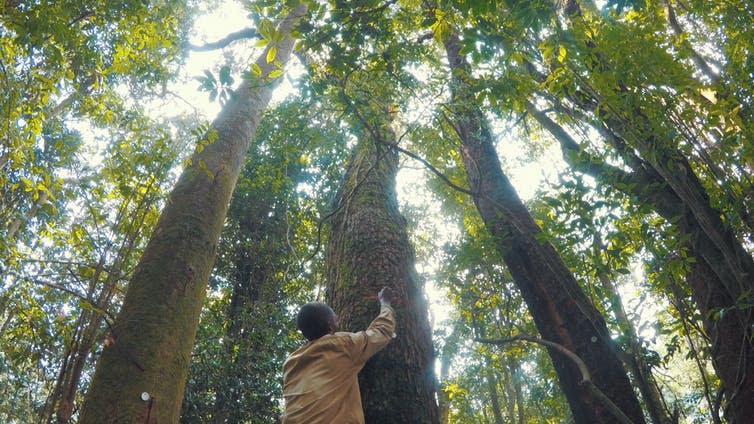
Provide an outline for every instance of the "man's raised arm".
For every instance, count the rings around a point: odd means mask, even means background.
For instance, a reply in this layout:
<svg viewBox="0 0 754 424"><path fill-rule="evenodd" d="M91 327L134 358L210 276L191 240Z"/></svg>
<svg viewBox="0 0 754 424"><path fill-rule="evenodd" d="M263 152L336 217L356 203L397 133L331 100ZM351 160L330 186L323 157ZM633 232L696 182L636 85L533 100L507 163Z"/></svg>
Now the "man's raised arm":
<svg viewBox="0 0 754 424"><path fill-rule="evenodd" d="M392 339L394 335L396 323L395 314L392 308L391 304L394 299L394 294L387 286L378 293L378 297L381 306L380 313L371 323L365 331L355 333L353 338L354 342L352 357L355 363L365 363L372 356L387 345Z"/></svg>

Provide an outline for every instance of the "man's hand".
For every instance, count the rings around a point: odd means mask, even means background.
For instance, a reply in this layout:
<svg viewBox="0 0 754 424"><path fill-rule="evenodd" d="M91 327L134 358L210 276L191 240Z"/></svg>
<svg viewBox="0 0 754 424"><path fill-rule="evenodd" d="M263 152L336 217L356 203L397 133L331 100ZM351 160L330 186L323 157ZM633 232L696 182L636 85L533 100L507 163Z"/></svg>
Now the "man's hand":
<svg viewBox="0 0 754 424"><path fill-rule="evenodd" d="M395 298L394 292L388 287L384 287L383 289L378 292L378 298L381 304L385 305L390 306L392 302Z"/></svg>

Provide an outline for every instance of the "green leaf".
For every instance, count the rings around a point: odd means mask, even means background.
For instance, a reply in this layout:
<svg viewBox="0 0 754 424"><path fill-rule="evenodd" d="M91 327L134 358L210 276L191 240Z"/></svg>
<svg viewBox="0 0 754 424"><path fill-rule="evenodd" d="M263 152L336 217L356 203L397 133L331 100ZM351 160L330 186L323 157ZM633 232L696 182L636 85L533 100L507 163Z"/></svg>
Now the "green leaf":
<svg viewBox="0 0 754 424"><path fill-rule="evenodd" d="M564 46L562 45L561 44L558 48L558 53L557 58L558 62L563 63L566 57L567 53L567 52Z"/></svg>
<svg viewBox="0 0 754 424"><path fill-rule="evenodd" d="M266 40L271 40L275 30L274 26L270 20L265 19L260 22L258 30L259 34Z"/></svg>
<svg viewBox="0 0 754 424"><path fill-rule="evenodd" d="M271 46L268 50L266 57L267 64L268 63L270 63L275 59L277 51L275 46Z"/></svg>
<svg viewBox="0 0 754 424"><path fill-rule="evenodd" d="M260 66L256 63L252 63L251 67L251 71L253 75L257 77L261 77L262 73L262 70Z"/></svg>
<svg viewBox="0 0 754 424"><path fill-rule="evenodd" d="M272 71L268 75L270 79L274 79L280 77L283 73L282 69L276 69Z"/></svg>
<svg viewBox="0 0 754 424"><path fill-rule="evenodd" d="M233 79L230 75L230 67L226 65L221 68L219 74L219 79L222 84L226 85L230 85L233 83Z"/></svg>

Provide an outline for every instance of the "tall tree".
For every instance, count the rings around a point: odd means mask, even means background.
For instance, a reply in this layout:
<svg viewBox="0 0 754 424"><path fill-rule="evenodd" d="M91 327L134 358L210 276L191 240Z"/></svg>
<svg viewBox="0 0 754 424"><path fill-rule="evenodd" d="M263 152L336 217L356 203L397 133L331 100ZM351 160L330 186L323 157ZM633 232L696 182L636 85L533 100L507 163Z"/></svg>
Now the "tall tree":
<svg viewBox="0 0 754 424"><path fill-rule="evenodd" d="M104 348L83 407L80 423L121 422L176 422L179 415L190 355L196 331L207 282L214 260L217 243L233 189L246 153L262 113L270 99L283 63L287 62L293 46L293 40L290 34L295 24L306 13L307 5L299 4L293 7L276 30L261 32L270 42L262 55L252 67L256 70L240 86L214 122L173 190L130 283L120 312L112 327L111 343Z"/></svg>
<svg viewBox="0 0 754 424"><path fill-rule="evenodd" d="M545 339L558 344L579 356L589 368L595 385L634 423L644 423L644 416L627 375L619 359L603 318L584 293L553 247L538 236L541 232L501 168L487 120L479 107L471 84L472 76L470 66L460 52L462 46L456 33L452 31L442 37L451 73L453 125L461 141L461 153L472 197L487 228L493 235L498 248L525 300L540 333ZM551 357L576 423L602 423L615 422L616 416L608 406L596 397L581 383L583 377L573 362L554 349L549 349Z"/></svg>
<svg viewBox="0 0 754 424"><path fill-rule="evenodd" d="M210 280L211 292L222 294L207 297L189 374L181 418L186 423L271 422L280 414L278 398L282 397L279 376L286 355L295 349L296 331L287 311L302 297L298 292L311 293L313 282L322 280L314 275L317 270L302 261L315 242L317 224L313 223L311 214L318 210L326 213L327 196L322 195L333 191L341 167L333 165L343 162L345 147L344 134L333 121L332 113L301 97L296 97L266 112L234 193L219 246L216 265ZM302 190L305 185L316 190ZM311 123L316 115L318 123Z"/></svg>
<svg viewBox="0 0 754 424"><path fill-rule="evenodd" d="M80 190L84 193L86 212L74 225L71 237L61 242L73 243L67 247L76 251L75 260L64 266L69 269L58 271L66 277L59 284L74 291L77 283L85 284L86 290L77 301L81 303L82 310L77 318L60 365L55 383L48 401L48 409L42 415L42 419L51 419L53 414L58 423L69 422L80 398L79 384L85 372L92 351L102 336L103 323L112 306L120 287L132 272L136 259L157 219L159 202L163 200L170 170L176 165L177 155L165 130L149 131L149 120L136 116L122 118L121 123L129 128L123 141L110 147L104 170L94 177L85 179ZM111 208L115 211L111 226L101 226L106 211ZM65 263L61 258L53 257L49 260Z"/></svg>
<svg viewBox="0 0 754 424"><path fill-rule="evenodd" d="M669 53L674 47L657 38L657 29L666 26L665 9L650 3L639 12L641 20L603 20L582 11L576 1L567 8L570 26L565 36L543 41L576 52L573 56L589 60L551 60L546 65L547 75L534 76L540 81L551 80L557 72L560 85L544 83L550 92L545 94L559 112L571 120L589 122L601 135L604 146L598 151L574 140L568 132L531 103L526 106L531 115L559 141L567 159L574 167L631 196L635 201L649 206L679 230L678 255L688 259L684 265L687 283L710 336L712 359L727 401L725 413L734 422L754 415L754 405L746 400L754 396L754 309L750 307L754 284L754 260L740 239L750 237L745 185L730 188L749 177L750 171L741 167L726 179L722 166L711 162L708 144L724 146L737 139L735 150L741 152L751 132L747 123L738 124L738 112L720 112L715 104L698 93L718 89L729 105L733 96L729 85L708 87L704 82L695 80L683 62ZM630 54L610 52L615 49L614 36L634 40ZM608 155L619 158L628 170L605 161L604 145L609 149ZM683 46L688 49L695 65L704 68L704 63L687 44ZM744 100L736 110L746 111ZM717 118L721 113L730 118ZM732 69L727 75L737 75Z"/></svg>
<svg viewBox="0 0 754 424"><path fill-rule="evenodd" d="M435 398L434 355L423 288L414 268L414 253L408 239L405 219L400 215L395 188L395 179L398 168L398 153L392 146L396 141L390 112L391 88L382 85L391 80L384 73L386 64L380 63L374 73L354 71L343 91L344 96L352 96L352 88L361 95L354 104L347 100L353 113L358 140L334 202L326 258L327 300L339 316L341 327L348 332L364 330L377 313L376 303L368 300L383 286L390 286L399 298L394 304L398 321L395 338L386 349L370 359L358 375L366 423L403 422L434 424L439 422L439 412Z"/></svg>

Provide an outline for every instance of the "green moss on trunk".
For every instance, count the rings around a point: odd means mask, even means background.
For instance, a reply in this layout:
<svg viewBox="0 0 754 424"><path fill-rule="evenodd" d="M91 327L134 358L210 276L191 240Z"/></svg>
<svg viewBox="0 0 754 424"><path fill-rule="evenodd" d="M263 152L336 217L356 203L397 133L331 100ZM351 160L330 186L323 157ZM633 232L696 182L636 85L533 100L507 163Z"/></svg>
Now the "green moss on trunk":
<svg viewBox="0 0 754 424"><path fill-rule="evenodd" d="M174 423L178 421L188 366L209 275L214 262L216 246L234 186L250 141L253 137L262 112L270 100L276 80L269 84L252 86L249 81L244 82L213 124L217 134L217 140L192 157L192 165L184 171L160 217L159 221L130 283L121 310L107 339L111 341L103 350L81 414L80 423ZM283 63L290 54L294 41L288 36L294 21L305 14L306 6L298 5L281 24L280 31L287 36L277 46L277 55ZM273 70L273 64L267 64L263 54L258 63L266 75Z"/></svg>

